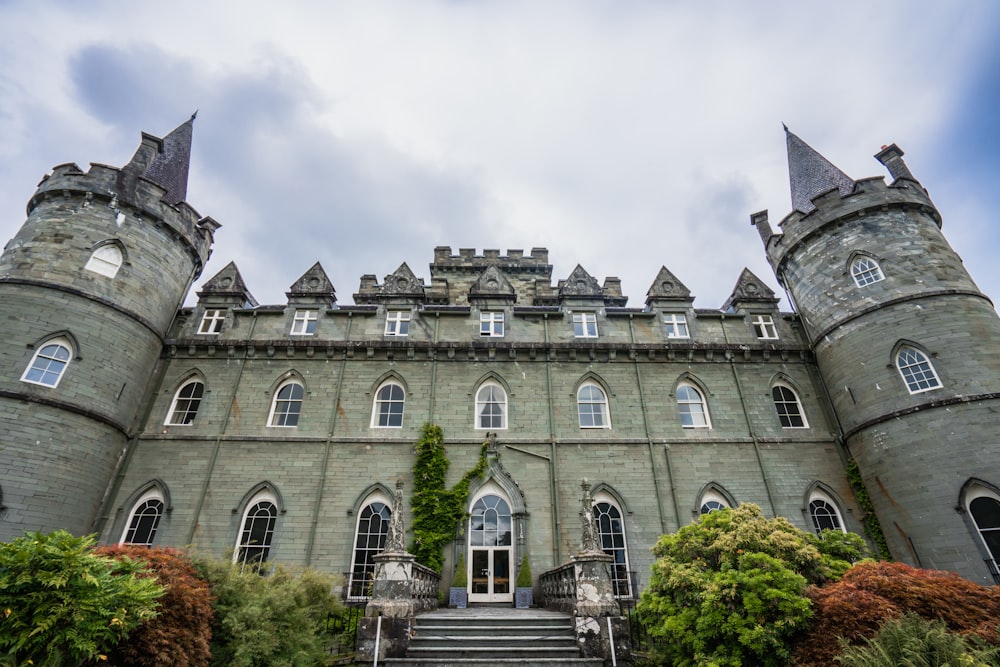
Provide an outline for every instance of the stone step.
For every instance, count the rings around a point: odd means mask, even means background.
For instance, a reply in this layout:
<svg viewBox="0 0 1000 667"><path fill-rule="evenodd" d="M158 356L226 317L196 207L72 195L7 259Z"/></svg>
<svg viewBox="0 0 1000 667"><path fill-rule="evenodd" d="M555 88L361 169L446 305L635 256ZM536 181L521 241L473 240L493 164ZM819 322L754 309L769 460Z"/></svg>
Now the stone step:
<svg viewBox="0 0 1000 667"><path fill-rule="evenodd" d="M466 666L477 667L504 666L508 665L522 667L603 667L603 660L596 658L536 658L508 657L503 659L453 658L385 658L379 663L399 667L458 667Z"/></svg>

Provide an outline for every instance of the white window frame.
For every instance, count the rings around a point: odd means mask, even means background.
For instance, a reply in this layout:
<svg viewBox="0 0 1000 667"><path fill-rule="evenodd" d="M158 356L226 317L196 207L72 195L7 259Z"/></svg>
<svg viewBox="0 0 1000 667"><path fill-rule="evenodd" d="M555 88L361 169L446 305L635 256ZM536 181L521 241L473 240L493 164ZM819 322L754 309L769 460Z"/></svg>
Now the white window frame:
<svg viewBox="0 0 1000 667"><path fill-rule="evenodd" d="M480 337L504 337L505 332L504 315L504 311L480 311Z"/></svg>
<svg viewBox="0 0 1000 667"><path fill-rule="evenodd" d="M903 345L895 354L895 365L910 394L917 394L942 388L939 377L928 355L915 347L908 345Z"/></svg>
<svg viewBox="0 0 1000 667"><path fill-rule="evenodd" d="M36 350L20 379L24 382L56 389L73 359L73 347L69 340L63 337L57 337L46 341ZM36 380L31 376L37 376ZM55 379L50 379L52 375Z"/></svg>
<svg viewBox="0 0 1000 667"><path fill-rule="evenodd" d="M702 496L699 503L699 516L703 516L710 513L718 510L731 508L729 500L715 490L708 490Z"/></svg>
<svg viewBox="0 0 1000 667"><path fill-rule="evenodd" d="M586 382L581 384L576 393L578 412L578 421L580 429L611 429L611 420L607 390L595 382ZM592 394L586 398L581 397L585 390L590 390ZM588 406L587 414L589 423L585 423L585 418L584 406ZM592 393L595 389L600 395L600 399L595 399ZM599 416L600 420L594 419L595 414ZM600 424L592 423L597 421L604 421ZM596 405L597 411L593 411Z"/></svg>
<svg viewBox="0 0 1000 667"><path fill-rule="evenodd" d="M411 312L406 310L389 310L386 315L384 334L386 336L403 337L408 336L408 330L411 319Z"/></svg>
<svg viewBox="0 0 1000 667"><path fill-rule="evenodd" d="M89 259L84 268L87 270L109 278L114 278L117 274L124 261L124 255L120 247L114 243L108 243L95 249Z"/></svg>
<svg viewBox="0 0 1000 667"><path fill-rule="evenodd" d="M808 511L811 524L814 531L817 535L821 534L823 530L838 530L841 532L847 532L841 511L837 503L827 494L817 490L811 493L809 498ZM821 516L835 519L836 526L831 528L821 526L816 517ZM822 514L818 511L822 509Z"/></svg>
<svg viewBox="0 0 1000 667"><path fill-rule="evenodd" d="M479 430L506 430L508 426L507 396L503 387L494 381L483 382L476 393L475 420L474 429ZM499 410L500 426L483 426L483 417L491 417L484 414L485 410L491 405L495 405ZM492 391L492 400L488 400L483 394L488 391Z"/></svg>
<svg viewBox="0 0 1000 667"><path fill-rule="evenodd" d="M859 255L852 261L851 270L851 274L856 286L860 288L879 282L885 279L884 274L880 267L879 263L873 258L867 255Z"/></svg>
<svg viewBox="0 0 1000 667"><path fill-rule="evenodd" d="M205 384L201 379L196 377L188 380L181 385L175 393L169 409L164 424L168 426L187 426L192 424L196 418L201 404L204 399ZM196 396L181 396L185 389L194 385L200 385L202 391ZM177 420L181 416L186 420ZM183 406L183 411L178 410Z"/></svg>
<svg viewBox="0 0 1000 667"><path fill-rule="evenodd" d="M305 393L303 384L296 380L289 380L281 384L274 393L271 403L271 407L267 423L268 427L275 428L296 428L301 418ZM287 389L291 392L287 396L283 396L282 392ZM297 404L297 409L292 410L293 404ZM298 396L296 396L296 388L298 388ZM289 425L288 421L295 421ZM279 403L282 408L279 412ZM290 419L293 414L295 419Z"/></svg>
<svg viewBox="0 0 1000 667"><path fill-rule="evenodd" d="M574 330L574 337L579 338L598 338L598 331L596 313L592 312L580 312L578 313L573 313L572 318Z"/></svg>
<svg viewBox="0 0 1000 667"><path fill-rule="evenodd" d="M779 420L780 425L784 429L801 429L808 428L809 426L800 398L793 388L783 382L777 382L772 387L772 401L775 407ZM802 423L797 425L791 424L786 425L783 421L793 422L796 418ZM792 412L786 407L785 413L780 406L794 406L794 412ZM775 392L780 390L783 394L780 399L775 396Z"/></svg>
<svg viewBox="0 0 1000 667"><path fill-rule="evenodd" d="M197 333L200 335L217 335L221 332L226 315L226 309L206 309L200 322Z"/></svg>
<svg viewBox="0 0 1000 667"><path fill-rule="evenodd" d="M297 309L294 314L290 334L294 336L311 336L315 334L318 318L318 311L313 309Z"/></svg>
<svg viewBox="0 0 1000 667"><path fill-rule="evenodd" d="M1000 547L995 554L986 538L985 532L993 533L1000 532L1000 527L986 527L980 526L972 509L972 502L983 497L1000 505L1000 497L990 490L978 484L970 485L965 497L965 504L966 508L978 535L986 551L990 556L994 563L1000 563Z"/></svg>
<svg viewBox="0 0 1000 667"><path fill-rule="evenodd" d="M764 314L757 314L753 316L751 323L756 337L761 340L776 340L779 338L776 326L772 316Z"/></svg>
<svg viewBox="0 0 1000 667"><path fill-rule="evenodd" d="M687 429L712 429L711 420L706 399L703 390L690 382L682 382L677 386L676 397L682 428ZM689 417L690 423L685 423L685 415ZM697 407L698 411L693 411L691 407ZM700 415L701 419L695 419L695 415ZM696 398L690 395L693 391Z"/></svg>
<svg viewBox="0 0 1000 667"><path fill-rule="evenodd" d="M369 588L374 578L375 566L373 557L382 551L387 540L389 525L392 513L392 502L381 493L376 493L366 498L357 514L354 537L354 547L352 551L348 585L348 600L357 601L369 599L371 596ZM364 533L365 539L362 544L361 524L365 511L377 503L382 505L378 512L372 511L372 517L368 517L368 530ZM384 526L385 531L371 532L371 518L376 515L381 516L380 526ZM374 547L370 544L373 536L377 539ZM360 582L356 580L358 574L362 575ZM388 513L388 518L382 514L383 510ZM359 553L362 557L362 563L358 561Z"/></svg>
<svg viewBox="0 0 1000 667"><path fill-rule="evenodd" d="M376 391L374 396L372 408L371 428L386 428L397 429L402 428L405 413L406 391L402 384L394 380L389 380L382 383ZM392 406L398 404L402 407L399 413L398 424L391 424L393 414ZM392 397L392 388L397 388L401 394L400 398ZM386 390L390 392L384 399L382 393ZM382 423L384 413L386 424ZM386 406L384 412L382 406Z"/></svg>
<svg viewBox="0 0 1000 667"><path fill-rule="evenodd" d="M242 514L233 556L233 563L238 564L243 568L249 564L257 568L267 562L273 547L273 540L276 529L277 517L279 513L277 499L273 493L265 490L255 495L247 504ZM253 525L247 526L251 513L259 507L266 504L271 506L269 511L266 507L261 509L267 510L269 525L265 528L264 540L258 544L246 540L252 535ZM247 554L247 549L262 550L262 558L254 559L252 563L248 563ZM260 520L260 514L254 514L254 521Z"/></svg>
<svg viewBox="0 0 1000 667"><path fill-rule="evenodd" d="M164 513L165 505L163 495L159 489L152 488L140 496L132 506L122 534L118 544L128 544L138 546L150 546L154 544L157 530ZM142 517L149 515L148 509L154 509L155 518L149 532L148 540L144 542L135 542L128 539L131 532L133 540L139 526L133 524L141 521Z"/></svg>
<svg viewBox="0 0 1000 667"><path fill-rule="evenodd" d="M613 591L616 598L625 599L633 599L633 594L629 563L628 542L625 527L624 513L619 504L609 493L596 493L593 499L593 513L597 538L600 543L602 551L615 559L609 564ZM611 532L604 532L601 519L604 515L608 516L611 526ZM617 518L610 512L605 513L601 505L606 505L617 514ZM620 546L614 543L616 535L620 537L621 541ZM618 532L615 531L614 521L618 521Z"/></svg>
<svg viewBox="0 0 1000 667"><path fill-rule="evenodd" d="M668 339L690 339L690 332L685 314L681 313L668 313L663 315L663 321L666 334Z"/></svg>

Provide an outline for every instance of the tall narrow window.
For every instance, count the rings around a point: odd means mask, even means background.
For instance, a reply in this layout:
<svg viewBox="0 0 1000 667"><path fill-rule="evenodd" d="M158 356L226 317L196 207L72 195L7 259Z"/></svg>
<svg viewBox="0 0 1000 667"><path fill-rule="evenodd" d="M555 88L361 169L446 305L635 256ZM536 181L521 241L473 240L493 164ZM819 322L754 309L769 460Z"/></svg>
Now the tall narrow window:
<svg viewBox="0 0 1000 667"><path fill-rule="evenodd" d="M574 336L578 338L596 338L598 334L596 317L595 313L573 313Z"/></svg>
<svg viewBox="0 0 1000 667"><path fill-rule="evenodd" d="M21 378L22 381L52 387L56 387L61 379L72 357L71 347L68 340L60 337L49 341L36 351L28 367Z"/></svg>
<svg viewBox="0 0 1000 667"><path fill-rule="evenodd" d="M768 315L759 314L755 315L751 323L756 337L763 340L778 339L778 334L772 316Z"/></svg>
<svg viewBox="0 0 1000 667"><path fill-rule="evenodd" d="M216 335L220 333L225 319L225 310L219 309L209 309L204 312L203 317L199 325L198 334L211 335Z"/></svg>
<svg viewBox="0 0 1000 667"><path fill-rule="evenodd" d="M359 512L348 597L352 600L362 600L370 597L375 568L374 557L384 549L391 517L391 508L383 501L373 501L367 505Z"/></svg>
<svg viewBox="0 0 1000 667"><path fill-rule="evenodd" d="M109 243L96 249L93 253L84 268L90 271L110 278L114 278L122 265L124 258L121 249L114 243Z"/></svg>
<svg viewBox="0 0 1000 667"><path fill-rule="evenodd" d="M968 507L981 538L994 562L1000 561L1000 502L995 497L988 495L979 495L970 501Z"/></svg>
<svg viewBox="0 0 1000 667"><path fill-rule="evenodd" d="M604 391L594 383L588 383L581 386L577 394L579 422L580 428L610 428L610 420L607 399Z"/></svg>
<svg viewBox="0 0 1000 667"><path fill-rule="evenodd" d="M268 425L274 427L293 427L297 426L301 412L304 389L302 385L293 381L281 385L275 395L273 400Z"/></svg>
<svg viewBox="0 0 1000 667"><path fill-rule="evenodd" d="M629 575L624 525L621 512L617 506L609 502L597 502L594 506L594 517L602 550L606 554L615 558L611 565L612 580L614 595L619 598L632 599Z"/></svg>
<svg viewBox="0 0 1000 667"><path fill-rule="evenodd" d="M863 287L883 280L884 276L879 265L873 258L865 256L860 256L853 261L851 268L851 273L857 287Z"/></svg>
<svg viewBox="0 0 1000 667"><path fill-rule="evenodd" d="M402 424L405 402L405 393L402 386L394 382L387 382L380 387L376 393L373 410L371 427L384 428L401 428Z"/></svg>
<svg viewBox="0 0 1000 667"><path fill-rule="evenodd" d="M777 384L772 389L772 396L774 403L782 428L805 428L807 425L800 401L794 391L788 386Z"/></svg>
<svg viewBox="0 0 1000 667"><path fill-rule="evenodd" d="M829 499L819 495L814 495L809 504L809 513L814 529L817 534L821 534L825 530L844 531L843 525L838 509Z"/></svg>
<svg viewBox="0 0 1000 667"><path fill-rule="evenodd" d="M291 331L291 335L308 336L315 333L318 316L318 311L314 310L295 310Z"/></svg>
<svg viewBox="0 0 1000 667"><path fill-rule="evenodd" d="M152 546L158 526L164 511L164 505L162 496L158 490L151 490L140 497L131 510L125 531L120 541L123 544L129 544L141 546Z"/></svg>
<svg viewBox="0 0 1000 667"><path fill-rule="evenodd" d="M941 384L932 365L924 353L910 346L904 346L898 352L896 358L896 365L911 394L919 393L939 388Z"/></svg>
<svg viewBox="0 0 1000 667"><path fill-rule="evenodd" d="M191 380L183 385L176 393L173 400L168 414L167 425L188 425L194 422L202 400L204 391L204 384L197 380Z"/></svg>
<svg viewBox="0 0 1000 667"><path fill-rule="evenodd" d="M480 335L483 337L504 337L504 313L500 311L484 311L480 313Z"/></svg>
<svg viewBox="0 0 1000 667"><path fill-rule="evenodd" d="M507 428L507 406L506 395L502 387L495 383L490 382L483 384L477 392L476 403L476 429L494 429L501 430Z"/></svg>
<svg viewBox="0 0 1000 667"><path fill-rule="evenodd" d="M271 547L278 512L273 497L266 495L262 495L250 502L243 516L242 524L233 561L243 566L249 565L258 568L267 561Z"/></svg>
<svg viewBox="0 0 1000 667"><path fill-rule="evenodd" d="M710 423L707 408L703 397L697 388L689 384L680 384L677 389L676 395L683 428L710 428Z"/></svg>
<svg viewBox="0 0 1000 667"><path fill-rule="evenodd" d="M395 336L402 337L408 335L408 329L411 317L410 311L388 311L386 318L384 333L385 336Z"/></svg>
<svg viewBox="0 0 1000 667"><path fill-rule="evenodd" d="M663 315L663 320L666 334L668 339L686 339L690 338L688 326L685 314L671 313Z"/></svg>

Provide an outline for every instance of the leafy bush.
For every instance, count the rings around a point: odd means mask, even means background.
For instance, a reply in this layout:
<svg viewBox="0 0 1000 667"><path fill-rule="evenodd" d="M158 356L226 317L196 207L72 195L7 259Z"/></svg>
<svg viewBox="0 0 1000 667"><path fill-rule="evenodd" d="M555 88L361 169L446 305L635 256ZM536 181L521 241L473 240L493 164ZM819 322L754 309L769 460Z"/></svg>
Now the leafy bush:
<svg viewBox="0 0 1000 667"><path fill-rule="evenodd" d="M796 640L793 652L794 665L836 666L835 657L840 651L839 636L851 644L857 644L874 635L883 623L907 613L915 614L927 620L942 620L950 631L976 636L992 644L1000 643L996 627L1000 612L1000 590L972 583L953 573L941 571L917 569L901 563L865 562L855 566L837 582L821 588L808 590L807 594L813 602L814 614L809 630Z"/></svg>
<svg viewBox="0 0 1000 667"><path fill-rule="evenodd" d="M650 583L637 608L653 643L654 658L666 665L786 665L790 654L785 642L805 625L811 615L810 604L804 593L808 583L821 583L838 577L846 568L847 558L860 559L862 540L819 540L798 529L784 518L765 519L758 506L749 504L704 515L697 523L682 528L676 533L662 536L653 550L657 558L653 565ZM830 546L832 553L820 551Z"/></svg>
<svg viewBox="0 0 1000 667"><path fill-rule="evenodd" d="M17 664L32 664L42 667L76 666L106 660L106 655L135 628L155 615L156 602L165 592L141 563L125 558L117 560L93 553L93 537L75 537L64 530L48 534L32 533L0 546L0 651Z"/></svg>
<svg viewBox="0 0 1000 667"><path fill-rule="evenodd" d="M231 667L312 667L323 662L326 649L332 640L327 634L326 623L329 615L342 612L342 607L332 593L334 582L331 577L309 569L295 571L279 566L268 572L244 571L237 565L219 561L198 561L196 566L201 576L209 582L214 597L213 606L215 614L211 641L212 665Z"/></svg>
<svg viewBox="0 0 1000 667"><path fill-rule="evenodd" d="M865 646L844 646L844 653L835 660L846 667L920 667L1000 665L1000 651L995 648L976 646L963 636L948 631L947 625L940 621L929 621L912 614L907 614L899 620L887 620L875 636L866 640Z"/></svg>
<svg viewBox="0 0 1000 667"><path fill-rule="evenodd" d="M211 594L207 582L199 579L193 565L183 552L171 549L130 546L98 547L97 553L119 560L125 558L145 563L159 584L165 588L165 593L159 601L160 606L156 617L147 620L129 635L129 639L109 654L110 664L139 667L201 667L209 665L212 617Z"/></svg>

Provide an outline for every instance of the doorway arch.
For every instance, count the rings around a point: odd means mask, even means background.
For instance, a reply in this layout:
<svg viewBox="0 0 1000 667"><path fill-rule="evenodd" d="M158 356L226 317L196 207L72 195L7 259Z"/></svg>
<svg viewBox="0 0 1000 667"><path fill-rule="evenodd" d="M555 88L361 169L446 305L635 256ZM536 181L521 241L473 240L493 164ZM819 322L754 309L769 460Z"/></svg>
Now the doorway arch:
<svg viewBox="0 0 1000 667"><path fill-rule="evenodd" d="M490 482L480 488L470 503L467 531L467 560L469 589L468 598L470 603L513 602L514 540L513 515L509 498L497 484Z"/></svg>

